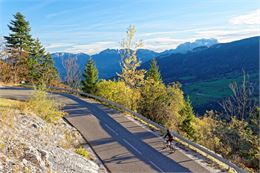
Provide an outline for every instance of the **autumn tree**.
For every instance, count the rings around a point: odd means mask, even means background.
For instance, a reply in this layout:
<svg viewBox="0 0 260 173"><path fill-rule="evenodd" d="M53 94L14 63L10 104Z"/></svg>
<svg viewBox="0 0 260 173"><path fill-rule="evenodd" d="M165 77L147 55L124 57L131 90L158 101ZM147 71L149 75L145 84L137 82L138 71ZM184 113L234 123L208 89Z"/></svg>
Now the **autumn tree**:
<svg viewBox="0 0 260 173"><path fill-rule="evenodd" d="M8 58L9 62L7 63L11 64L12 68L12 73L11 75L13 82L19 82L23 80L28 80L28 65L27 61L30 53L31 48L32 40L30 33L31 28L30 30L29 22L25 20L25 17L19 12L14 15L14 20L12 20L8 26L11 32L9 36L5 36L7 49L10 54L10 57Z"/></svg>
<svg viewBox="0 0 260 173"><path fill-rule="evenodd" d="M145 71L137 68L140 67L141 63L142 62L137 59L136 53L138 49L138 48L142 47L142 41L136 42L134 40L135 33L136 31L134 26L130 26L127 30L127 37L121 42L121 46L123 50L120 52L121 58L121 64L122 70L121 74L118 74L119 78L123 80L126 84L128 86L132 88L140 86L143 83L144 79Z"/></svg>
<svg viewBox="0 0 260 173"><path fill-rule="evenodd" d="M148 78L144 83L144 85L141 90L141 98L138 111L145 116L150 119L156 122L164 124L166 120L167 122L167 118L169 115L168 108L169 104L169 100L166 86L162 83L154 80L153 78Z"/></svg>
<svg viewBox="0 0 260 173"><path fill-rule="evenodd" d="M90 57L87 62L86 67L83 74L84 80L82 82L83 87L82 88L83 91L89 93L93 94L96 93L97 89L98 75L98 71L95 65L95 64L94 60Z"/></svg>
<svg viewBox="0 0 260 173"><path fill-rule="evenodd" d="M6 49L5 44L4 42L0 42L0 82L4 82L6 83L11 82L11 77L10 73L13 71L11 71L11 67L7 62L6 64L6 59L8 55Z"/></svg>

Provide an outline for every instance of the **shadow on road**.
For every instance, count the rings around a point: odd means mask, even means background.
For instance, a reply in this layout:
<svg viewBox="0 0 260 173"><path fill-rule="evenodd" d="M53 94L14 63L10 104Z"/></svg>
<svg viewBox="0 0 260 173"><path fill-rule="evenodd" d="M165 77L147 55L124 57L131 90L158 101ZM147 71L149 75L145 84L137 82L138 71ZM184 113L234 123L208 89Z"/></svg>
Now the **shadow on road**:
<svg viewBox="0 0 260 173"><path fill-rule="evenodd" d="M121 146L126 148L130 152L126 154L115 155L108 159L104 160L105 163L110 163L117 164L128 163L128 161L133 161L133 159L137 161L141 161L152 168L157 171L172 172L191 172L190 170L184 167L178 163L159 152L152 147L141 140L141 138L151 138L155 136L149 132L142 132L134 134L130 132L124 127L119 123L112 118L122 116L116 111L112 111L111 109L103 110L101 105L97 103L89 103L82 100L77 97L71 95L65 94L60 94L63 96L75 101L74 104L71 104L64 107L64 111L68 112L70 114L69 117L82 116L90 116L94 115L98 119L100 124L102 128L112 138L107 138L95 140L89 140L89 143L93 146L94 150L96 148L100 149L102 145L114 142L118 142ZM107 124L115 130L119 135L117 135L113 132L106 126ZM123 140L126 140L133 146L141 152L141 153L137 151L132 147ZM159 169L151 163L151 161L155 164L160 167ZM96 151L97 153L103 151ZM134 123L131 124L135 125Z"/></svg>

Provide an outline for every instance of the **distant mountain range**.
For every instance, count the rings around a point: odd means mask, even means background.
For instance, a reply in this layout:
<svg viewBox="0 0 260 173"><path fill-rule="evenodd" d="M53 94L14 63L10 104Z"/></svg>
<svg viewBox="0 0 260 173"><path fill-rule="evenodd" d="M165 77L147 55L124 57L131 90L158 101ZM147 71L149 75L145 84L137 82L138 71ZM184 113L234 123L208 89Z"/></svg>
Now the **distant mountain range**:
<svg viewBox="0 0 260 173"><path fill-rule="evenodd" d="M99 71L99 77L102 78L107 79L116 76L116 73L121 71L120 62L121 58L119 52L121 50L115 49L106 49L92 56L94 60ZM142 62L143 63L147 62L153 58L154 58L161 55L166 55L174 53L186 53L192 51L197 51L196 48L199 50L200 49L207 48L217 43L218 43L216 39L198 39L200 40L196 40L193 42L187 42L179 45L176 49L172 49L164 51L160 53L156 52L146 49L139 49L137 52L137 56ZM77 62L81 71L83 71L85 67L87 60L90 56L84 53L72 54L74 53L59 52L61 53L53 53L52 55L53 59L61 77L62 79L65 75L65 70L63 66L62 65L62 59L73 58L77 58Z"/></svg>
<svg viewBox="0 0 260 173"><path fill-rule="evenodd" d="M190 52L188 52L185 54L180 53L166 54L161 55L156 58L162 75L163 80L167 83L175 81L179 81L184 83L189 82L209 79L224 76L227 74L240 74L244 70L248 72L257 71L259 67L259 37L254 37L227 43L222 43L216 44L208 48ZM142 64L142 68L147 69L149 68L149 62L147 62Z"/></svg>
<svg viewBox="0 0 260 173"><path fill-rule="evenodd" d="M107 79L116 76L116 73L121 71L120 63L121 59L119 52L121 50L113 49L106 49L97 54L91 56L94 60L99 71L99 78ZM65 70L62 64L62 59L73 58L77 58L77 62L79 66L80 71L84 72L83 71L85 67L85 65L87 61L90 56L86 54L82 53L76 54L70 53L66 53L62 52L64 53L53 53L52 56L54 60L56 68L57 68L62 79L65 75ZM143 63L148 61L158 56L160 54L158 53L150 50L144 49L140 49L138 50L137 51L137 56L142 62Z"/></svg>

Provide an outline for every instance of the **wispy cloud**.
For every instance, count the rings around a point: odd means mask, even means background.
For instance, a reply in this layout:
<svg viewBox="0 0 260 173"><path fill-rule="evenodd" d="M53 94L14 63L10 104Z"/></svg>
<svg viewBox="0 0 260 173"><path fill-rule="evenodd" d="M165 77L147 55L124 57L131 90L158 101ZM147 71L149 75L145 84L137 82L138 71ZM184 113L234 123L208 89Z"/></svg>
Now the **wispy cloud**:
<svg viewBox="0 0 260 173"><path fill-rule="evenodd" d="M258 9L253 11L252 11L246 14L241 15L233 17L229 20L230 23L236 25L246 24L247 25L255 25L260 24L260 9Z"/></svg>
<svg viewBox="0 0 260 173"><path fill-rule="evenodd" d="M51 44L48 46L46 46L46 49L51 52L55 52L60 51L64 52L79 53L86 53L90 55L94 54L103 50L107 48L118 48L118 43L113 42L109 41L104 41L102 42L97 42L86 44L75 44L69 43L65 44L61 43Z"/></svg>
<svg viewBox="0 0 260 173"><path fill-rule="evenodd" d="M210 37L218 39L221 42L228 42L244 38L249 37L260 35L259 30L259 28L253 27L250 27L246 28L242 28L244 29L236 28L226 28L215 30L202 30L197 32L195 36L195 37L202 38L208 38Z"/></svg>
<svg viewBox="0 0 260 173"><path fill-rule="evenodd" d="M50 43L52 44L48 44L44 47L46 47L46 49L50 49L61 48L66 48L74 45L71 43Z"/></svg>
<svg viewBox="0 0 260 173"><path fill-rule="evenodd" d="M168 37L156 37L158 38L153 38L145 40L144 41L144 48L153 50L159 52L169 49L173 49L174 48L181 43L185 42L185 40L183 39L176 39Z"/></svg>

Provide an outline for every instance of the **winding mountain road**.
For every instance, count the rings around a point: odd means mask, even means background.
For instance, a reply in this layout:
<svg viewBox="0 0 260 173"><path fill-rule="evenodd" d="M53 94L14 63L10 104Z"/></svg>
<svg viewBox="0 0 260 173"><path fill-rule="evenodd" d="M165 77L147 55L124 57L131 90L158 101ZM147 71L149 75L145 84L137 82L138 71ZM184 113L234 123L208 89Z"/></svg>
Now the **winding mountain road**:
<svg viewBox="0 0 260 173"><path fill-rule="evenodd" d="M179 151L170 154L168 150L162 150L163 147L161 138L157 136L149 130L143 127L130 119L122 113L86 98L82 98L67 94L54 94L54 96L57 101L64 104L64 111L69 114L65 117L74 127L76 127L87 140L98 155L102 159L109 171L121 173L129 172L133 173L138 172L146 173L151 172L189 172L208 173L210 171L194 160ZM25 100L32 94L33 90L15 87L2 87L0 90L0 97Z"/></svg>

